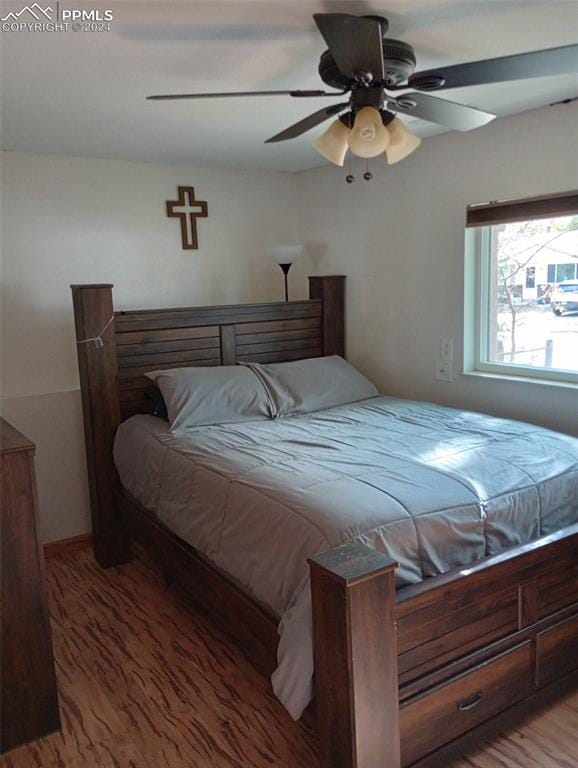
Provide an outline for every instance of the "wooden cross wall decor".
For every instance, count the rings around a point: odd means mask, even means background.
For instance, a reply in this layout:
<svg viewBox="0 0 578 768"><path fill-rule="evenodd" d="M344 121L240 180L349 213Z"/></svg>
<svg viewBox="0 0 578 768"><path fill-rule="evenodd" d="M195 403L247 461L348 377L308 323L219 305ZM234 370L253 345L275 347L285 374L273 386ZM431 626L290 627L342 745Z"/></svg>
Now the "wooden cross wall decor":
<svg viewBox="0 0 578 768"><path fill-rule="evenodd" d="M180 218L181 235L182 239L182 248L186 250L198 250L197 221L198 217L208 218L208 206L206 201L195 200L195 192L193 187L178 186L178 200L166 202L167 217Z"/></svg>

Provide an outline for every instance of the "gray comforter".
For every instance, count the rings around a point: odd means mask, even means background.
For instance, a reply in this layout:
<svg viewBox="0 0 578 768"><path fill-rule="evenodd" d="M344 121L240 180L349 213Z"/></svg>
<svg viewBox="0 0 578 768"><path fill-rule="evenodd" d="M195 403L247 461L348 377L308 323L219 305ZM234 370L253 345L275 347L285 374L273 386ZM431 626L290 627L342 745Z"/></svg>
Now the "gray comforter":
<svg viewBox="0 0 578 768"><path fill-rule="evenodd" d="M429 404L381 396L348 406L277 420L190 429L183 437L169 434L166 422L147 416L136 416L120 425L115 442L115 461L124 487L170 528L233 577L246 591L280 617L279 666L273 676L274 691L296 719L310 700L313 668L307 557L355 538L399 560L398 585L408 585L578 522L578 440L534 426Z"/></svg>

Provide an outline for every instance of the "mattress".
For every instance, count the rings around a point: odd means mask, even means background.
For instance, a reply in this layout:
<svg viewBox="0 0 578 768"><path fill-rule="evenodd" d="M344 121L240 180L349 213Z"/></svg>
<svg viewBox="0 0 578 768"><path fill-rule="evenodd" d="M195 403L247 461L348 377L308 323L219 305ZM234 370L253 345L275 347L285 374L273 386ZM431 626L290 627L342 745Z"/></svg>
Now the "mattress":
<svg viewBox="0 0 578 768"><path fill-rule="evenodd" d="M113 455L123 487L166 526L225 571L255 599L281 618L278 666L272 678L275 693L294 718L298 718L311 698L313 669L311 612L307 557L352 540L360 541L398 560L397 583L401 588L578 522L578 439L534 426L431 404L380 396L359 403L277 420L194 428L179 436L169 434L167 422L151 416L138 415L119 425Z"/></svg>

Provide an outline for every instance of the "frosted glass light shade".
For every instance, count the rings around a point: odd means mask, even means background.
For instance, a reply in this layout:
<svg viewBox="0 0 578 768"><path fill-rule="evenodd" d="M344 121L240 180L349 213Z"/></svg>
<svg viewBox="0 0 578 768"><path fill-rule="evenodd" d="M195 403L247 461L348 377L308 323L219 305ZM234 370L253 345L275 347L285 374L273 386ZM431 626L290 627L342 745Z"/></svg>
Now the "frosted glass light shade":
<svg viewBox="0 0 578 768"><path fill-rule="evenodd" d="M348 127L343 124L340 119L336 119L325 132L312 143L314 148L329 161L339 166L343 166L348 147L348 140L350 131Z"/></svg>
<svg viewBox="0 0 578 768"><path fill-rule="evenodd" d="M374 157L384 152L390 143L390 137L388 129L383 124L382 117L378 110L370 106L361 108L356 114L354 124L349 136L349 147L356 156L363 158L367 158Z"/></svg>
<svg viewBox="0 0 578 768"><path fill-rule="evenodd" d="M388 164L394 164L404 159L419 147L422 140L417 136L409 131L401 120L395 118L388 126L391 139L386 151L387 161Z"/></svg>
<svg viewBox="0 0 578 768"><path fill-rule="evenodd" d="M292 264L303 254L303 245L276 245L268 248L267 251L271 258L278 264Z"/></svg>

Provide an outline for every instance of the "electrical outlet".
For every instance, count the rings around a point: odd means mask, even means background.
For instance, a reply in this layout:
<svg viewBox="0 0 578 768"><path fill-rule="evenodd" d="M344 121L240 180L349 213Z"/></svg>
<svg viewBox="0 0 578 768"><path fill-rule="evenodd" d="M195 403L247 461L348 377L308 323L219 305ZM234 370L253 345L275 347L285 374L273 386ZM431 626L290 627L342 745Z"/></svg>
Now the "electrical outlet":
<svg viewBox="0 0 578 768"><path fill-rule="evenodd" d="M441 381L452 382L453 378L452 373L452 367L440 356L438 356L436 362L436 379Z"/></svg>
<svg viewBox="0 0 578 768"><path fill-rule="evenodd" d="M439 354L436 359L436 379L441 381L452 382L453 378L452 369L452 364L448 360L444 358Z"/></svg>
<svg viewBox="0 0 578 768"><path fill-rule="evenodd" d="M440 346L440 352L436 359L436 379L438 380L450 382L453 380L453 339L445 337L441 339Z"/></svg>

